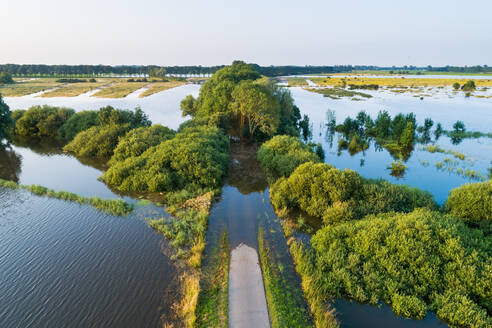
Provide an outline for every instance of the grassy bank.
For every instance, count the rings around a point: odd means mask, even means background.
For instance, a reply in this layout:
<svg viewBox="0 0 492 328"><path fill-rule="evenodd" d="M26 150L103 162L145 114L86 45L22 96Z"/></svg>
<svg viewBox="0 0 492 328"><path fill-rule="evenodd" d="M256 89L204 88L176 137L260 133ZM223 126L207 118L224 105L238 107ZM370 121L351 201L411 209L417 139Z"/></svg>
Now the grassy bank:
<svg viewBox="0 0 492 328"><path fill-rule="evenodd" d="M228 298L230 251L229 241L227 232L224 230L221 236L219 245L213 250L208 259L208 266L203 270L200 285L200 292L196 311L197 315L197 319L195 327L228 327Z"/></svg>
<svg viewBox="0 0 492 328"><path fill-rule="evenodd" d="M295 283L286 277L286 269L279 259L278 249L271 245L265 235L265 230L260 227L258 231L258 242L260 259L270 319L272 328L291 327L312 327L313 325L307 309L303 305L305 304L303 297Z"/></svg>
<svg viewBox="0 0 492 328"><path fill-rule="evenodd" d="M156 93L170 89L186 84L186 82L178 81L170 81L166 82L156 82L151 84L150 87L139 95L140 98L149 96Z"/></svg>
<svg viewBox="0 0 492 328"><path fill-rule="evenodd" d="M125 216L133 211L133 206L121 199L101 199L97 197L86 197L64 191L55 191L39 185L21 185L11 181L0 179L0 187L15 189L22 189L27 190L36 195L49 197L72 202L76 202L80 204L89 205L102 212L117 216Z"/></svg>
<svg viewBox="0 0 492 328"><path fill-rule="evenodd" d="M17 82L12 84L8 84L0 85L0 94L5 97L18 97L27 95L47 90L62 85L62 83L56 82L56 79L37 79L33 80L26 80L22 82Z"/></svg>
<svg viewBox="0 0 492 328"><path fill-rule="evenodd" d="M307 86L308 84L305 78L297 77L291 77L287 79L288 82L288 86L291 87L299 86L304 87L302 86Z"/></svg>
<svg viewBox="0 0 492 328"><path fill-rule="evenodd" d="M148 82L119 82L107 88L105 88L93 95L94 97L107 98L120 98L125 97L136 90L140 89L149 84Z"/></svg>
<svg viewBox="0 0 492 328"><path fill-rule="evenodd" d="M57 97L75 97L85 93L104 86L110 83L106 81L104 82L97 82L75 83L71 83L52 91L47 92L43 93L40 97L46 98Z"/></svg>

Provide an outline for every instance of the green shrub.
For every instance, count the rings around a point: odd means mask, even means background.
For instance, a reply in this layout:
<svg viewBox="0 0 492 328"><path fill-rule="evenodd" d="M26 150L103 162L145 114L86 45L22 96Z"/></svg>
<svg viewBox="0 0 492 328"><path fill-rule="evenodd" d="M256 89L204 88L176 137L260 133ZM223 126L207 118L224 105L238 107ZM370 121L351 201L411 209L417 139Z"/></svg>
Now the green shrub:
<svg viewBox="0 0 492 328"><path fill-rule="evenodd" d="M58 129L76 112L72 109L56 107L46 105L42 106L33 106L23 113L19 113L20 118L17 119L15 125L15 133L20 136L37 137L56 137L58 134Z"/></svg>
<svg viewBox="0 0 492 328"><path fill-rule="evenodd" d="M276 136L261 145L257 155L260 165L267 176L274 179L281 177L287 177L294 171L296 167L305 162L319 162L320 160L317 154L313 151L311 147L305 144L296 137L281 135L283 136Z"/></svg>
<svg viewBox="0 0 492 328"><path fill-rule="evenodd" d="M483 220L492 221L492 179L484 182L466 184L452 190L451 190L445 205L446 210L452 215L463 220L476 223Z"/></svg>
<svg viewBox="0 0 492 328"><path fill-rule="evenodd" d="M80 132L88 129L91 127L99 124L97 111L82 111L74 114L59 128L58 133L58 137L63 140L70 141Z"/></svg>
<svg viewBox="0 0 492 328"><path fill-rule="evenodd" d="M2 96L0 94L0 148L3 144L3 142L4 138L8 142L10 141L11 137L11 131L14 124L14 120L12 117L12 113L9 108L9 107L3 100Z"/></svg>
<svg viewBox="0 0 492 328"><path fill-rule="evenodd" d="M382 180L368 180L363 178L356 172L348 169L340 170L323 163L316 164L312 163L301 164L288 178L281 178L271 187L271 201L274 207L281 212L290 209L299 209L314 217L321 218L328 224L355 219L360 219L369 214L394 211L408 212L418 207L436 208L436 205L431 195L418 189L402 185L395 185Z"/></svg>
<svg viewBox="0 0 492 328"><path fill-rule="evenodd" d="M148 149L159 144L163 141L170 139L176 135L174 131L166 127L157 124L150 127L142 127L131 130L123 137L119 141L117 146L114 150L114 154L111 160L112 162L117 161L122 161L127 158L132 157L139 156Z"/></svg>
<svg viewBox="0 0 492 328"><path fill-rule="evenodd" d="M64 147L64 151L70 152L82 157L90 157L107 158L112 156L114 150L118 143L120 137L124 136L128 132L129 128L128 124L116 125L94 126L77 134L75 138L68 144Z"/></svg>
<svg viewBox="0 0 492 328"><path fill-rule="evenodd" d="M229 140L218 128L200 127L198 128L189 128L177 133L175 137L150 148L139 156L127 158L123 161L115 161L102 177L105 182L125 191L169 192L181 189L195 190L199 188L214 188L220 185L229 165Z"/></svg>
<svg viewBox="0 0 492 328"><path fill-rule="evenodd" d="M14 82L10 73L4 72L0 72L0 85L3 84L10 84L14 83Z"/></svg>
<svg viewBox="0 0 492 328"><path fill-rule="evenodd" d="M360 302L369 302L376 305L380 300L391 305L397 314L410 317L423 318L427 307L431 309L441 318L454 325L466 327L489 327L492 323L491 318L488 314L492 309L491 295L492 285L492 237L484 235L480 230L468 228L465 224L451 217L425 209L417 209L410 213L389 213L371 216L359 221L327 226L318 231L312 239L312 248L300 261L304 262L300 268L310 282L310 287L316 298L326 301L333 297L347 296Z"/></svg>

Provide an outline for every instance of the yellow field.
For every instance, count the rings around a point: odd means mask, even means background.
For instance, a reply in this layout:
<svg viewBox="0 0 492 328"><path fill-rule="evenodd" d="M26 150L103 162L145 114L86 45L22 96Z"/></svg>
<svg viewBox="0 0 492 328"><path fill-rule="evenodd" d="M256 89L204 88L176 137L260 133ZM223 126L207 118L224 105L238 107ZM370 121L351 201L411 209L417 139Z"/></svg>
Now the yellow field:
<svg viewBox="0 0 492 328"><path fill-rule="evenodd" d="M413 88L418 87L428 87L451 86L457 82L462 85L471 79L457 79L437 78L433 79L425 78L381 78L368 78L360 76L361 77L356 77L344 78L340 77L322 78L311 78L310 80L321 86L342 86L345 80L346 85L355 84L353 85L375 84L390 88L405 87L409 87ZM475 79L474 81L477 87L487 86L488 87L492 87L492 78L490 79Z"/></svg>
<svg viewBox="0 0 492 328"><path fill-rule="evenodd" d="M93 95L94 97L107 98L120 98L125 97L131 93L149 84L148 82L119 82L107 88L105 88Z"/></svg>
<svg viewBox="0 0 492 328"><path fill-rule="evenodd" d="M6 84L0 86L0 94L5 97L18 97L27 95L43 91L62 85L62 84L55 81L55 79L38 79L34 80L29 80L22 82L17 82L13 84Z"/></svg>
<svg viewBox="0 0 492 328"><path fill-rule="evenodd" d="M170 81L168 82L156 82L151 84L149 89L145 91L139 95L140 98L152 95L153 94L173 88L186 84L188 82L176 81Z"/></svg>
<svg viewBox="0 0 492 328"><path fill-rule="evenodd" d="M98 82L76 83L71 83L49 92L44 93L39 96L41 97L49 98L52 97L75 97L79 95L101 87L108 84L108 80L104 82Z"/></svg>

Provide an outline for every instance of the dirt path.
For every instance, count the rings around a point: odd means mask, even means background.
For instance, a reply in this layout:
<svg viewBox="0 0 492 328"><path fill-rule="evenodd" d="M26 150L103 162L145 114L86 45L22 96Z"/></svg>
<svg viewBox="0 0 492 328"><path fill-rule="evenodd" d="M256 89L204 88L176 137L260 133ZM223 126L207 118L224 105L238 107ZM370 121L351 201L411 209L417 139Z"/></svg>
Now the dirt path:
<svg viewBox="0 0 492 328"><path fill-rule="evenodd" d="M259 264L259 258L256 250L253 248L244 244L240 244L239 246L232 250L231 255L229 278L229 327L236 328L248 327L261 328L270 328L269 318L265 296L262 274Z"/></svg>

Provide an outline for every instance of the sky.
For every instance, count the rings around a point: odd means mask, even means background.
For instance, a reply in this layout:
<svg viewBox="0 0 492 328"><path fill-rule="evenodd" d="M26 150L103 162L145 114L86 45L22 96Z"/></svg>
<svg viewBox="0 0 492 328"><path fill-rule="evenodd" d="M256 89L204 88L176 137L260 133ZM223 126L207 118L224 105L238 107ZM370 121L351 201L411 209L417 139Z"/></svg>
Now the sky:
<svg viewBox="0 0 492 328"><path fill-rule="evenodd" d="M217 65L228 64L237 59L262 65L360 65L397 66L492 65L492 0L414 0L410 1L386 0L296 0L245 0L241 1L197 0L133 0L0 0L0 63L35 64L94 64L117 65Z"/></svg>

